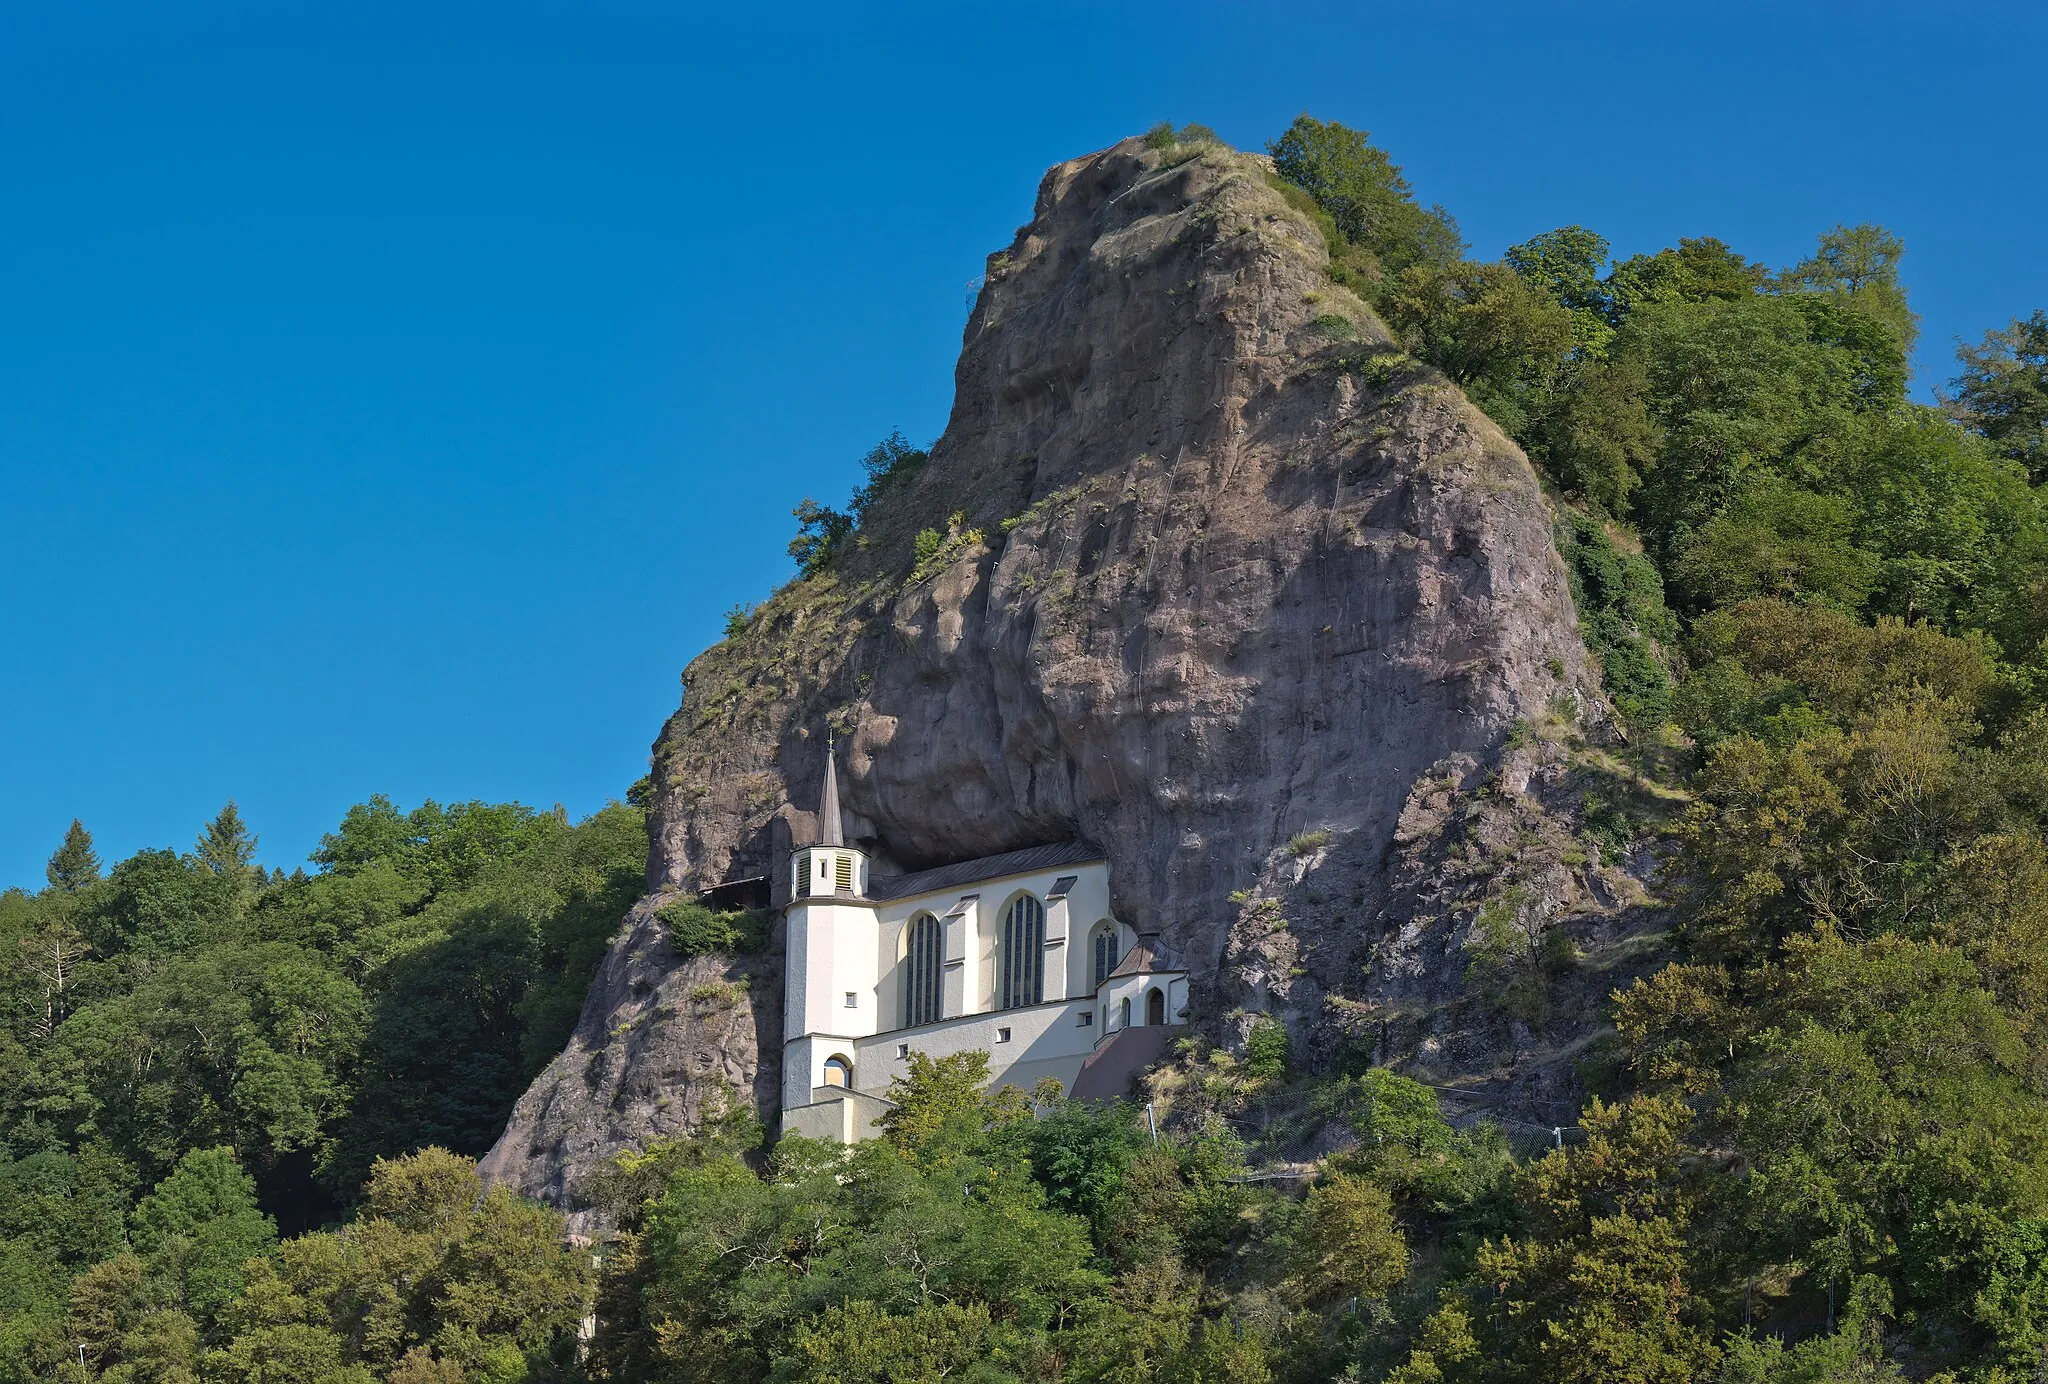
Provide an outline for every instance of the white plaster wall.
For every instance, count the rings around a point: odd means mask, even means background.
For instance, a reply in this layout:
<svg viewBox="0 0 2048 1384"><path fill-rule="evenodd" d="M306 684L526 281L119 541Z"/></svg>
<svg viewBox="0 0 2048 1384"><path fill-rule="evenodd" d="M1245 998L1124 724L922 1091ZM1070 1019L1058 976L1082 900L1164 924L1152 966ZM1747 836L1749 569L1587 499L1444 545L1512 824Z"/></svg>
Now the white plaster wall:
<svg viewBox="0 0 2048 1384"><path fill-rule="evenodd" d="M1064 969L1066 996L1082 996L1090 991L1087 959L1079 954L1096 922L1110 915L1107 863L1091 862L978 882L928 894L909 896L875 906L880 931L878 967L882 1021L894 1026L901 1023L902 966L905 953L904 926L915 913L925 910L943 918L965 894L979 893L978 903L970 908L971 926L966 994L971 997L968 1014L994 1011L999 987L995 961L1003 909L1017 893L1031 893L1042 902L1056 881L1069 874L1078 877L1067 898L1068 936L1063 946L1046 948L1047 996L1061 993L1054 979L1055 968ZM1128 944L1131 930L1119 927Z"/></svg>
<svg viewBox="0 0 2048 1384"><path fill-rule="evenodd" d="M800 901L790 908L786 933L786 988L785 1039L816 1032L847 1032L846 1023L865 1011L872 1025L872 1001L855 1010L843 1009L843 991L863 984L872 987L872 966L862 967L862 940L871 936L874 925L870 909L849 906L829 900Z"/></svg>
<svg viewBox="0 0 2048 1384"><path fill-rule="evenodd" d="M814 1057L814 1040L799 1037L784 1044L781 1101L785 1112L810 1103L813 1071L822 1068L822 1058Z"/></svg>
<svg viewBox="0 0 2048 1384"><path fill-rule="evenodd" d="M1009 1083L1028 1085L1045 1075L1055 1075L1069 1086L1099 1035L1095 1026L1081 1026L1078 1016L1091 1008L1086 1000L1076 1000L964 1017L904 1033L884 1033L860 1040L855 1056L856 1084L860 1090L882 1095L892 1080L908 1072L908 1062L896 1055L898 1046L907 1042L912 1050L938 1059L977 1049L989 1052L992 1086ZM1012 1034L1009 1043L998 1042L998 1030L1007 1027Z"/></svg>
<svg viewBox="0 0 2048 1384"><path fill-rule="evenodd" d="M1186 978L1180 973L1150 973L1116 978L1101 989L1101 1006L1104 1016L1096 1021L1107 1026L1103 1029L1105 1035L1121 1031L1121 1001L1127 997L1131 1003L1131 1028L1146 1025L1146 996L1151 989L1158 988L1164 992L1165 1023L1169 1025L1180 1023L1179 1012L1187 1003Z"/></svg>

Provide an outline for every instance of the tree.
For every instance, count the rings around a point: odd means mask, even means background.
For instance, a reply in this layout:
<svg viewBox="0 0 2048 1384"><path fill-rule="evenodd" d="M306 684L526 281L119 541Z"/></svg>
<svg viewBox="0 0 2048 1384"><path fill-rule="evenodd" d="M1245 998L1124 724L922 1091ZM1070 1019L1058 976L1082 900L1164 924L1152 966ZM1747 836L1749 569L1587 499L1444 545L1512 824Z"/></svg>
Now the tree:
<svg viewBox="0 0 2048 1384"><path fill-rule="evenodd" d="M966 1376L992 1384L1021 1377L1002 1368L1005 1355L1018 1353L1013 1333L995 1325L985 1304L922 1303L906 1315L892 1316L871 1301L853 1300L797 1324L777 1377L795 1384L909 1384Z"/></svg>
<svg viewBox="0 0 2048 1384"><path fill-rule="evenodd" d="M246 877L257 846L257 838L249 832L234 801L230 799L200 835L196 843L195 852L202 865L214 875L238 878Z"/></svg>
<svg viewBox="0 0 2048 1384"><path fill-rule="evenodd" d="M862 456L860 465L867 480L854 493L851 504L851 522L856 528L864 521L868 511L885 491L908 480L929 458L928 451L911 445L899 429L893 431Z"/></svg>
<svg viewBox="0 0 2048 1384"><path fill-rule="evenodd" d="M1990 440L2000 455L2025 465L2031 482L2037 484L2048 478L2048 312L2037 310L2028 317L2014 319L2006 329L1990 331L1976 346L1958 344L1958 359L1962 369L1941 398L1953 419Z"/></svg>
<svg viewBox="0 0 2048 1384"><path fill-rule="evenodd" d="M1880 557L1855 543L1859 517L1854 506L1844 498L1820 495L1771 479L1746 490L1724 513L1710 520L1689 539L1674 566L1675 577L1696 607L1729 605L1754 596L1821 598L1852 611L1860 609L1878 577Z"/></svg>
<svg viewBox="0 0 2048 1384"><path fill-rule="evenodd" d="M1445 1381L1607 1384L1689 1384L1717 1360L1709 1305L1694 1288L1695 1253L1687 1241L1693 1198L1681 1174L1686 1107L1674 1099L1641 1097L1617 1106L1596 1102L1581 1116L1584 1144L1548 1154L1524 1172L1518 1192L1529 1221L1526 1235L1486 1243L1477 1254L1474 1293L1452 1294L1425 1325L1416 1349L1392 1378L1404 1384Z"/></svg>
<svg viewBox="0 0 2048 1384"><path fill-rule="evenodd" d="M62 895L74 895L101 878L101 863L93 847L92 838L79 819L74 818L67 830L63 843L50 859L46 868L46 877L51 888Z"/></svg>
<svg viewBox="0 0 2048 1384"><path fill-rule="evenodd" d="M1392 1200L1384 1189L1362 1178L1340 1173L1324 1178L1309 1192L1296 1225L1289 1260L1291 1282L1303 1300L1311 1305L1327 1305L1349 1299L1382 1299L1406 1279L1409 1263L1408 1245L1394 1219Z"/></svg>
<svg viewBox="0 0 2048 1384"><path fill-rule="evenodd" d="M27 1028L30 1038L46 1041L52 1038L73 1009L73 991L78 983L79 969L93 951L92 946L68 919L59 917L33 933L15 940L22 963L40 995L37 1009Z"/></svg>
<svg viewBox="0 0 2048 1384"><path fill-rule="evenodd" d="M1879 321L1897 333L1902 349L1909 351L1917 335L1917 317L1909 308L1899 269L1905 246L1900 237L1879 225L1864 223L1852 227L1840 225L1820 237L1815 253L1778 276L1776 285L1783 291L1827 293L1842 296L1864 314Z"/></svg>
<svg viewBox="0 0 2048 1384"><path fill-rule="evenodd" d="M243 1289L245 1261L268 1252L277 1242L275 1223L257 1207L255 1184L227 1147L186 1153L171 1174L137 1205L132 1221L136 1249L149 1258L156 1271L179 1282L181 1306L200 1322L209 1322Z"/></svg>
<svg viewBox="0 0 2048 1384"><path fill-rule="evenodd" d="M1448 266L1460 257L1463 247L1455 223L1441 207L1425 209L1417 204L1401 171L1365 132L1302 114L1269 149L1279 176L1306 192L1329 217L1344 240L1364 248L1376 258L1381 274L1390 279L1413 264Z"/></svg>
<svg viewBox="0 0 2048 1384"><path fill-rule="evenodd" d="M1613 299L1601 279L1601 270L1608 260L1609 241L1594 232L1577 224L1548 232L1509 248L1503 255L1503 264L1571 314L1574 350L1583 357L1603 357L1614 333L1609 320Z"/></svg>
<svg viewBox="0 0 2048 1384"><path fill-rule="evenodd" d="M985 1051L974 1050L936 1058L919 1051L911 1052L905 1072L893 1079L888 1094L892 1107L881 1116L885 1136L905 1157L915 1159L947 1142L981 1134L990 1116L990 1099L987 1091L989 1056Z"/></svg>
<svg viewBox="0 0 2048 1384"><path fill-rule="evenodd" d="M1606 283L1611 313L1618 324L1649 304L1736 302L1754 295L1769 281L1765 266L1749 262L1716 237L1681 238L1678 246L1617 263Z"/></svg>
<svg viewBox="0 0 2048 1384"><path fill-rule="evenodd" d="M471 1162L435 1148L410 1157L378 1162L371 1178L366 1214L345 1233L308 1234L283 1245L275 1259L253 1262L249 1287L226 1318L234 1339L223 1353L237 1369L256 1366L273 1349L288 1347L347 1377L402 1377L418 1380L560 1378L573 1356L576 1326L588 1307L591 1270L589 1251L568 1244L561 1214L496 1188L485 1191Z"/></svg>
<svg viewBox="0 0 2048 1384"><path fill-rule="evenodd" d="M791 512L798 522L798 534L788 545L789 556L797 563L801 576L814 576L827 566L840 544L854 529L854 516L833 510L806 496Z"/></svg>
<svg viewBox="0 0 2048 1384"><path fill-rule="evenodd" d="M1574 318L1568 310L1507 266L1459 260L1449 265L1419 264L1404 270L1383 303L1390 323L1398 327L1413 351L1472 392L1475 398L1508 432L1519 433L1546 404L1574 345Z"/></svg>

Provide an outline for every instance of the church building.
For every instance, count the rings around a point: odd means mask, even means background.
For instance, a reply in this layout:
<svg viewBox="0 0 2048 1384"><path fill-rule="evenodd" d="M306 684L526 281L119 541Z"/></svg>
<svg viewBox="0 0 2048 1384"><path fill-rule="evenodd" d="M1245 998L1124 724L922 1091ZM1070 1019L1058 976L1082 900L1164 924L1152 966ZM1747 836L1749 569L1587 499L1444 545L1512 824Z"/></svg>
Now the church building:
<svg viewBox="0 0 2048 1384"><path fill-rule="evenodd" d="M782 1101L784 1132L849 1143L868 1137L889 1105L885 1094L916 1052L936 1058L979 1048L989 1054L992 1082L1029 1088L1050 1076L1078 1099L1121 1096L1134 1072L1164 1051L1167 1030L1185 1021L1188 1001L1186 969L1151 937L1111 917L1107 858L1079 841L1035 847L902 875L871 877L866 853L844 842L834 755L829 749L816 844L792 849L786 922L786 990Z"/></svg>

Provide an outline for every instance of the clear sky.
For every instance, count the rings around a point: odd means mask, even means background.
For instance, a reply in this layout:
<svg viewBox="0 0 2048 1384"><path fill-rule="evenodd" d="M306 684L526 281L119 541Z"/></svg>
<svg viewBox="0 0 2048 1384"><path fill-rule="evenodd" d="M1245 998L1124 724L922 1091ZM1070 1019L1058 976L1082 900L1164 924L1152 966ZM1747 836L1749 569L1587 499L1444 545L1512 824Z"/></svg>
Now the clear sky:
<svg viewBox="0 0 2048 1384"><path fill-rule="evenodd" d="M1164 120L1206 122L1240 147L1260 147L1302 109L1369 129L1485 255L1558 224L1585 223L1631 254L1707 233L1782 265L1835 222L1882 221L1907 239L1906 273L1924 323L1920 391L1947 377L1953 343L2048 303L2048 152L2039 112L2048 6L1620 5L1237 3L691 7L608 3L31 3L0 2L0 883L35 886L69 819L83 818L109 861L145 845L183 846L230 795L262 836L261 859L290 869L356 800L511 799L587 814L638 777L688 658L719 635L723 612L786 579L790 507L807 494L842 502L863 449L894 426L923 442L944 425L968 282L1026 216L1043 168Z"/></svg>

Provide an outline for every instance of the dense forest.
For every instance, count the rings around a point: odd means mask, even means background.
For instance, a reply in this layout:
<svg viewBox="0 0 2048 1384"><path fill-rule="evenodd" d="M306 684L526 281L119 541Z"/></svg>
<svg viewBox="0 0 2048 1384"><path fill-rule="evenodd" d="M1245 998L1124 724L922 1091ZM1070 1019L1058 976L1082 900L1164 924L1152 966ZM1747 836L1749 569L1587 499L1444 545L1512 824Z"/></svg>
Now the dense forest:
<svg viewBox="0 0 2048 1384"><path fill-rule="evenodd" d="M767 1134L739 1109L693 1138L637 1152L586 1191L620 1227L601 1247L565 1247L559 1214L480 1188L471 1161L569 1029L603 945L641 886L643 820L629 805L576 824L514 806L355 807L299 875L266 874L232 805L184 852L147 850L104 871L82 826L51 857L47 889L0 895L0 1380L521 1380L1297 1382L2033 1380L2048 1376L2048 607L2048 314L2036 311L1966 347L1933 406L1908 395L1915 331L1898 238L1876 225L1834 227L1800 263L1772 269L1709 237L1616 261L1597 232L1566 226L1481 263L1364 133L1303 116L1270 147L1277 185L1324 229L1332 279L1372 303L1402 344L1367 350L1332 316L1330 366L1387 381L1452 378L1528 451L1551 489L1583 626L1617 713L1613 746L1687 805L1677 820L1588 814L1588 850L1655 837L1672 903L1671 963L1611 995L1612 1034L1582 1064L1590 1103L1556 1135L1446 1118L1432 1089L1358 1060L1298 1071L1276 1025L1236 1052L1190 1039L1170 1072L1171 1118L982 1090L976 1057L914 1064L881 1140L847 1151ZM816 571L859 525L862 494L923 457L897 438L875 449L850 515L805 501L795 556ZM1276 1154L1332 1124L1350 1132L1344 1150L1276 1176ZM1147 138L1170 157L1198 157L1213 134L1161 126Z"/></svg>

